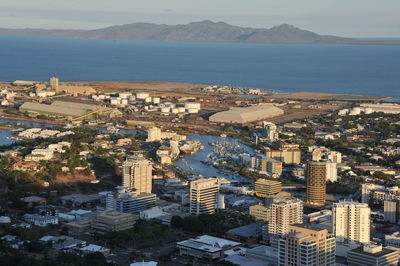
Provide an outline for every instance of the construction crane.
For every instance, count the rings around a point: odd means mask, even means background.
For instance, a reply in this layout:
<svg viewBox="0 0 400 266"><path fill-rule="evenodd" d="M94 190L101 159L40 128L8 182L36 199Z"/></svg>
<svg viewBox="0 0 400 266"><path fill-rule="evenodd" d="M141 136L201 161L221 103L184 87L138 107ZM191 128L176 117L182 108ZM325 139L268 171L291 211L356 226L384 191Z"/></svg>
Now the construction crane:
<svg viewBox="0 0 400 266"><path fill-rule="evenodd" d="M99 108L94 111L90 112L89 112L84 115L77 117L68 116L67 119L67 120L71 122L75 121L84 120L85 118L89 118L93 116L91 115L97 114L97 118L98 117L105 114L110 113L116 110L118 110L118 108L115 108L107 110L103 110L103 108Z"/></svg>

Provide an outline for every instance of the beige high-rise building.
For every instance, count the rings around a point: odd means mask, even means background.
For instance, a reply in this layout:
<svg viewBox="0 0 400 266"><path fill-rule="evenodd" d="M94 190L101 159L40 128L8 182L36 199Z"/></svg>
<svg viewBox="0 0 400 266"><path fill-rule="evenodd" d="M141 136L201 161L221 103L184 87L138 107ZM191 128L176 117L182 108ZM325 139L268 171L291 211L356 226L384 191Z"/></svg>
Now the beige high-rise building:
<svg viewBox="0 0 400 266"><path fill-rule="evenodd" d="M338 242L359 243L365 244L370 242L370 209L368 206L368 204L355 202L341 202L333 204L333 215L332 219L333 225L333 231L336 237Z"/></svg>
<svg viewBox="0 0 400 266"><path fill-rule="evenodd" d="M219 193L220 183L219 179L213 178L209 178L205 179L201 179L190 182L190 215L210 214L214 213L217 206L217 200Z"/></svg>
<svg viewBox="0 0 400 266"><path fill-rule="evenodd" d="M152 162L142 157L137 156L133 157L130 157L124 162L122 167L123 175L123 186L134 189L134 194L148 193L152 193Z"/></svg>
<svg viewBox="0 0 400 266"><path fill-rule="evenodd" d="M255 183L255 190L256 196L261 197L269 197L278 194L281 190L281 182L260 178L261 179L257 179Z"/></svg>
<svg viewBox="0 0 400 266"><path fill-rule="evenodd" d="M50 88L56 90L58 89L59 85L59 79L55 77L51 77L50 80L49 85L50 83Z"/></svg>
<svg viewBox="0 0 400 266"><path fill-rule="evenodd" d="M306 180L307 192L306 200L307 204L319 206L325 205L326 197L326 162L309 162L307 166Z"/></svg>
<svg viewBox="0 0 400 266"><path fill-rule="evenodd" d="M266 121L263 121L262 124L263 133L263 137L268 141L270 142L274 142L278 140L279 138L279 134L277 130L277 126L274 123Z"/></svg>
<svg viewBox="0 0 400 266"><path fill-rule="evenodd" d="M335 266L335 251L336 245L334 236L328 233L326 229L315 228L313 227L300 224L291 225L289 229L290 232L284 237L279 240L278 251L278 266L299 266L303 265L318 266Z"/></svg>
<svg viewBox="0 0 400 266"><path fill-rule="evenodd" d="M300 149L296 148L290 149L282 148L284 149L276 150L270 150L266 151L266 158L271 158L287 164L299 164L301 161L301 153Z"/></svg>

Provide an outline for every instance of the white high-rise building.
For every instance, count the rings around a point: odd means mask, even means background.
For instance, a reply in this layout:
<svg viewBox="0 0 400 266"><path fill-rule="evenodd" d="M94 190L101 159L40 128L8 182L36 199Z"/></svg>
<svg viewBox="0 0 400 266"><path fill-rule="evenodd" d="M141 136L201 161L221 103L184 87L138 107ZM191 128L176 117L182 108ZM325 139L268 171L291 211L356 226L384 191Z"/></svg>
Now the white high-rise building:
<svg viewBox="0 0 400 266"><path fill-rule="evenodd" d="M147 130L147 137L146 141L148 142L159 141L162 139L162 134L161 129L156 127L153 127Z"/></svg>
<svg viewBox="0 0 400 266"><path fill-rule="evenodd" d="M190 182L190 215L210 214L214 213L217 206L217 202L219 194L220 184L220 180L216 178L209 178L205 179L201 179Z"/></svg>
<svg viewBox="0 0 400 266"><path fill-rule="evenodd" d="M340 164L342 161L342 154L340 152L334 151L329 151L327 152L326 152L324 156L327 160L332 162L335 163Z"/></svg>
<svg viewBox="0 0 400 266"><path fill-rule="evenodd" d="M331 162L326 162L326 182L336 182L337 180L337 163Z"/></svg>
<svg viewBox="0 0 400 266"><path fill-rule="evenodd" d="M294 224L299 224L303 223L303 202L296 198L284 197L286 198L277 198L273 200L269 206L265 206L269 209L267 210L268 218L268 233L271 235L280 235L285 234L289 232L289 225Z"/></svg>
<svg viewBox="0 0 400 266"><path fill-rule="evenodd" d="M274 142L278 140L279 138L279 134L277 130L277 126L273 123L271 122L263 121L262 123L263 133L263 137L268 140L266 141L273 142Z"/></svg>
<svg viewBox="0 0 400 266"><path fill-rule="evenodd" d="M134 194L148 193L152 193L152 169L153 167L152 162L142 157L134 156L136 157L130 157L124 162L122 167L123 181L123 186L129 188L134 189Z"/></svg>
<svg viewBox="0 0 400 266"><path fill-rule="evenodd" d="M362 244L370 242L370 209L368 206L368 204L355 202L341 202L333 204L333 231L335 235L338 242L358 243L362 243Z"/></svg>

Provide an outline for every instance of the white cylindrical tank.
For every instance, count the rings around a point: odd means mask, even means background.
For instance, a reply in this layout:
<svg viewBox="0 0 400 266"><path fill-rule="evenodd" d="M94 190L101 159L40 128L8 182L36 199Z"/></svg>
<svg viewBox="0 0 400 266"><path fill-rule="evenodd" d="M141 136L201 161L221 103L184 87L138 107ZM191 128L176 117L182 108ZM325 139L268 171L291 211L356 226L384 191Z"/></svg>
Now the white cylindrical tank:
<svg viewBox="0 0 400 266"><path fill-rule="evenodd" d="M197 113L200 111L196 108L189 108L191 109L187 109L187 112L191 114Z"/></svg>
<svg viewBox="0 0 400 266"><path fill-rule="evenodd" d="M131 93L127 92L121 92L120 94L119 92L119 97L122 98L127 98L132 95Z"/></svg>
<svg viewBox="0 0 400 266"><path fill-rule="evenodd" d="M111 97L110 100L110 104L115 105L120 104L120 98L118 97Z"/></svg>
<svg viewBox="0 0 400 266"><path fill-rule="evenodd" d="M173 108L172 107L171 112L175 114L179 113L179 112L178 108Z"/></svg>
<svg viewBox="0 0 400 266"><path fill-rule="evenodd" d="M185 108L188 109L196 109L200 110L201 106L200 103L192 102L188 102L186 103L185 104Z"/></svg>
<svg viewBox="0 0 400 266"><path fill-rule="evenodd" d="M179 107L178 110L179 113L185 113L186 111L185 107Z"/></svg>
<svg viewBox="0 0 400 266"><path fill-rule="evenodd" d="M364 112L366 113L364 114L369 114L373 113L373 109L369 107L367 107L368 108L365 108Z"/></svg>
<svg viewBox="0 0 400 266"><path fill-rule="evenodd" d="M136 99L141 100L145 100L148 96L149 98L149 93L142 92L138 92L137 94L136 92Z"/></svg>
<svg viewBox="0 0 400 266"><path fill-rule="evenodd" d="M224 195L220 195L222 194L218 195L218 199L217 206L218 209L225 209L225 204Z"/></svg>
<svg viewBox="0 0 400 266"><path fill-rule="evenodd" d="M161 113L169 113L170 112L170 108L168 107L164 107L162 108L161 109Z"/></svg>
<svg viewBox="0 0 400 266"><path fill-rule="evenodd" d="M159 104L161 100L160 99L159 97L154 97L153 100L154 105L155 104Z"/></svg>
<svg viewBox="0 0 400 266"><path fill-rule="evenodd" d="M356 107L352 109L349 115L357 115L361 114L361 109L357 107Z"/></svg>
<svg viewBox="0 0 400 266"><path fill-rule="evenodd" d="M150 97L146 97L145 100L146 103L148 103L152 102L152 98Z"/></svg>

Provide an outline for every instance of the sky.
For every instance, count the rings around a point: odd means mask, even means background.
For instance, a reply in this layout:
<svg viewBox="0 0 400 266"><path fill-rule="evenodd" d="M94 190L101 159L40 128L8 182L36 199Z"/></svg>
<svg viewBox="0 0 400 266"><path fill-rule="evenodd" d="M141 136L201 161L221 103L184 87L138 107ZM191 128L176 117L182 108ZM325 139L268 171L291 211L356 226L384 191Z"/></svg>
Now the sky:
<svg viewBox="0 0 400 266"><path fill-rule="evenodd" d="M126 24L136 22L143 22L167 24L181 24L202 20L223 21L232 25L266 28L281 24L289 24L321 34L328 34L349 37L400 37L400 0L149 0L143 1L129 0L0 0L0 28L34 28L57 29L94 29L114 25Z"/></svg>

